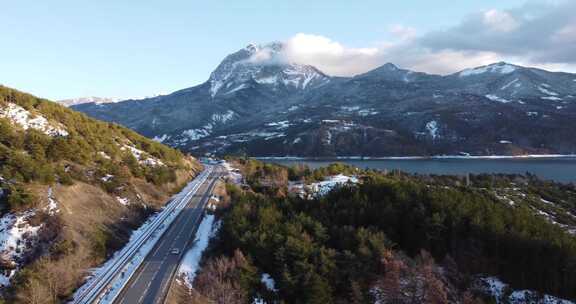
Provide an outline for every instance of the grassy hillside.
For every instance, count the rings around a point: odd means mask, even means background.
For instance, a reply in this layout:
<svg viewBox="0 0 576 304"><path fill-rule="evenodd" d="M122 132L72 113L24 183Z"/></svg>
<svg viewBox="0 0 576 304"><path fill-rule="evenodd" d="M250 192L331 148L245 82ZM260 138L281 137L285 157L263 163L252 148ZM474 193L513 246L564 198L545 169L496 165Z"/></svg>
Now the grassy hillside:
<svg viewBox="0 0 576 304"><path fill-rule="evenodd" d="M0 223L2 230L0 234L0 285L11 285L2 289L4 296L9 302L27 302L35 298L45 303L57 303L67 298L81 282L88 268L96 266L129 239L130 232L200 170L200 165L195 159L144 137L124 127L95 120L55 103L12 89L0 86Z"/></svg>

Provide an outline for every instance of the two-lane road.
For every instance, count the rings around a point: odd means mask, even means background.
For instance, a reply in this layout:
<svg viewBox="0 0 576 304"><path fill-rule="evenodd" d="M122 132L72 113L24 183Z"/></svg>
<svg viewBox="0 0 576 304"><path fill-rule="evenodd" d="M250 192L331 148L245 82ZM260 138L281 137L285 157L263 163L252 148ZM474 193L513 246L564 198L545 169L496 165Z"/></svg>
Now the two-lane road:
<svg viewBox="0 0 576 304"><path fill-rule="evenodd" d="M145 259L141 266L118 297L115 303L127 304L146 303L162 303L167 293L174 275L183 255L193 241L204 212L205 206L211 195L214 185L221 174L221 168L215 167L213 172L200 187L182 211ZM179 253L173 253L173 250L178 250Z"/></svg>

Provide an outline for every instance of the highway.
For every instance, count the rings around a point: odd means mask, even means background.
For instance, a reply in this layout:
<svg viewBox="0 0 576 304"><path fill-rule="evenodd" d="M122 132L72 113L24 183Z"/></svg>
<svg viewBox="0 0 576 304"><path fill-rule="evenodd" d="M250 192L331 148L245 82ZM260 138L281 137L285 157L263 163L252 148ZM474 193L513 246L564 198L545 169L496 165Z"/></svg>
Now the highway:
<svg viewBox="0 0 576 304"><path fill-rule="evenodd" d="M142 264L116 299L114 303L130 304L143 303L163 303L173 278L183 255L195 239L195 235L203 216L205 206L212 192L214 185L221 174L221 168L217 167L213 171L190 199L188 203L144 260ZM176 248L180 253L172 253Z"/></svg>

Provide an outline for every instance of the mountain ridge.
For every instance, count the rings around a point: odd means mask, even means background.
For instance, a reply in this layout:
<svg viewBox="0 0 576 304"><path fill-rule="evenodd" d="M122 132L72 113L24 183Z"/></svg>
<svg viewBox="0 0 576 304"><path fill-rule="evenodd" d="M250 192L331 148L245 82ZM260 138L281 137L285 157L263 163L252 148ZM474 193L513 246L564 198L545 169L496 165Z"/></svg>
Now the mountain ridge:
<svg viewBox="0 0 576 304"><path fill-rule="evenodd" d="M291 63L282 56L282 43L261 46L250 45L226 57L205 83L156 98L99 105L83 104L72 107L94 117L123 124L145 135L177 148L198 154L209 153L246 153L259 156L283 156L287 155L320 157L343 156L420 156L450 154L490 155L543 154L570 154L576 151L576 142L567 135L566 127L575 124L570 120L575 117L576 74L553 72L501 62L465 70L447 75L437 75L408 70L389 63L354 77L331 77L312 66ZM540 129L553 134L550 138L528 129ZM511 142L505 146L499 142Z"/></svg>

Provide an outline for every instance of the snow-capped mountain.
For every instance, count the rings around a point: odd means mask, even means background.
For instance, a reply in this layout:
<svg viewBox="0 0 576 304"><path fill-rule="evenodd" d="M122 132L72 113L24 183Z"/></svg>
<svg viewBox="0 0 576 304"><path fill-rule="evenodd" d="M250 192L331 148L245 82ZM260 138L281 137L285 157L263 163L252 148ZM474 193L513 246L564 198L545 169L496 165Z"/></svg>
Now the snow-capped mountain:
<svg viewBox="0 0 576 304"><path fill-rule="evenodd" d="M576 86L575 75L566 73L558 73L550 72L540 69L523 67L502 62L491 65L465 70L448 77L460 88L470 93L483 95L492 100L502 102L520 102L524 99L538 98L544 101L554 101L559 102L573 99L576 91Z"/></svg>
<svg viewBox="0 0 576 304"><path fill-rule="evenodd" d="M97 97L91 96L93 97L83 97L70 99L66 99L57 101L59 103L63 105L68 107L81 104L90 103L96 104L115 103L120 101L123 99L115 98L109 98Z"/></svg>
<svg viewBox="0 0 576 304"><path fill-rule="evenodd" d="M576 154L576 139L571 130L576 129L576 75L520 66L502 62L466 70L446 76L428 74L400 68L390 63L355 77L330 77L312 66L289 62L283 56L283 45L278 42L262 46L250 45L226 57L203 84L154 98L103 104L88 103L72 107L97 118L123 124L159 141L190 152L243 153L262 156L298 155L303 156L388 156L458 154L486 155L497 154Z"/></svg>
<svg viewBox="0 0 576 304"><path fill-rule="evenodd" d="M366 73L357 76L354 78L361 79L367 79L369 78L376 81L385 81L412 82L418 81L429 80L432 78L437 78L441 76L427 74L421 72L417 72L405 69L402 69L392 63L387 63L379 67Z"/></svg>
<svg viewBox="0 0 576 304"><path fill-rule="evenodd" d="M275 90L302 90L314 88L320 86L329 82L330 78L312 66L286 62L281 53L284 46L280 43L274 43L262 46L249 45L245 48L237 52L226 57L211 75L209 80L211 97L230 94L257 85L266 86Z"/></svg>

